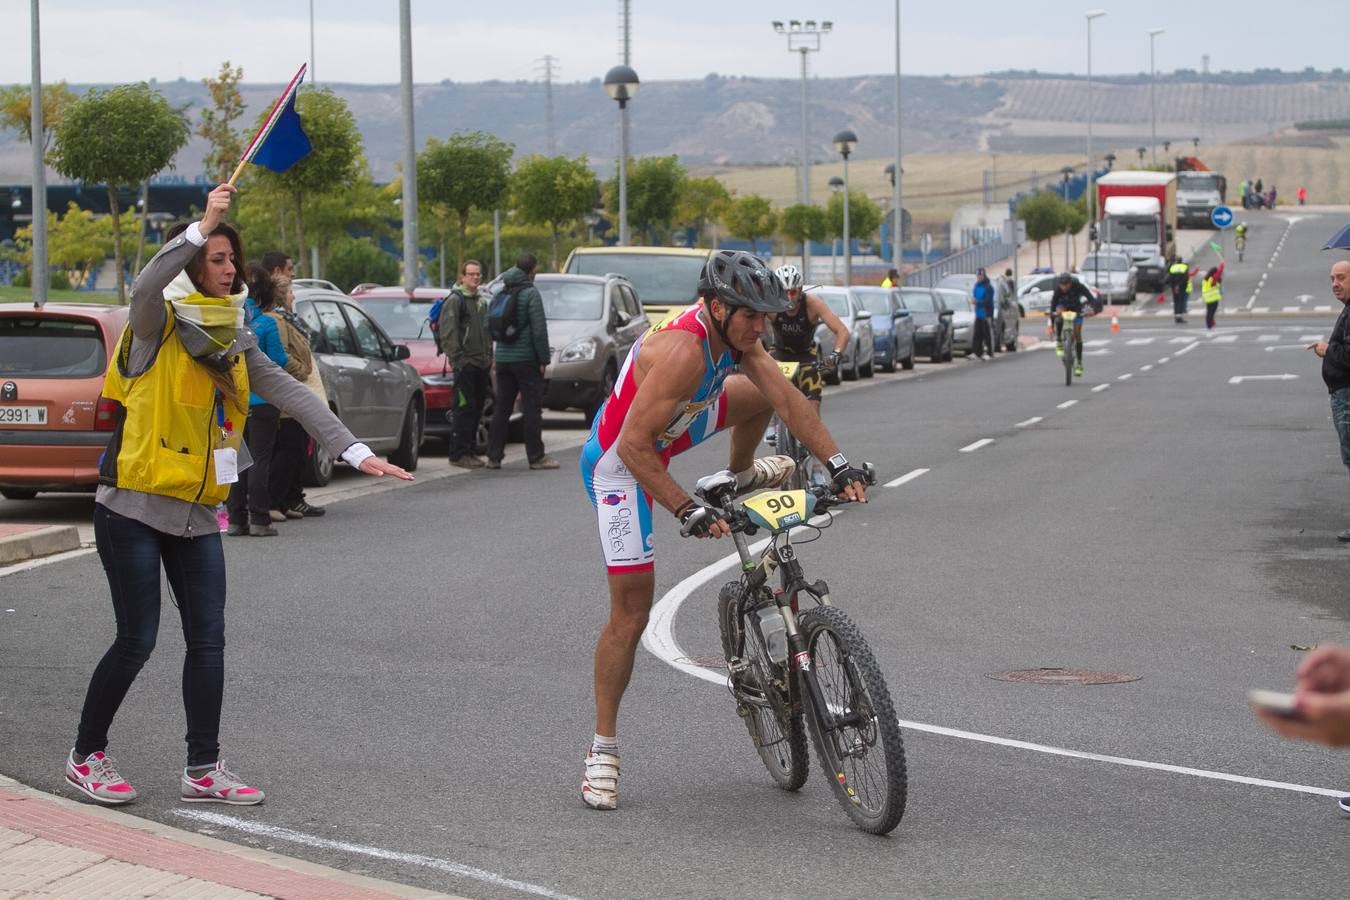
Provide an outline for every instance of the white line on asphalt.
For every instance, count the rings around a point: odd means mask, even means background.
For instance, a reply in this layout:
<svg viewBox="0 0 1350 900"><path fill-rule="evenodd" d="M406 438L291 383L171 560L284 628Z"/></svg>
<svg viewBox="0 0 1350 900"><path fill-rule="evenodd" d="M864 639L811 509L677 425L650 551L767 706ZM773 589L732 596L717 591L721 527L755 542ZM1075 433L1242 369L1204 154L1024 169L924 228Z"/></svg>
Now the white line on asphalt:
<svg viewBox="0 0 1350 900"><path fill-rule="evenodd" d="M0 568L0 578L47 565L65 561L98 552L95 547L82 547L82 548L16 563Z"/></svg>
<svg viewBox="0 0 1350 900"><path fill-rule="evenodd" d="M1126 344L1131 346L1152 344L1151 343L1156 339L1151 337L1146 337L1142 338L1127 339Z"/></svg>
<svg viewBox="0 0 1350 900"><path fill-rule="evenodd" d="M1091 390L1093 392L1101 392L1110 388L1110 384L1103 383L1093 387Z"/></svg>
<svg viewBox="0 0 1350 900"><path fill-rule="evenodd" d="M898 720L901 727L932 734L1061 756L1111 764L1331 797L1345 796L1343 791L1263 779L1222 772L1069 749L956 729L908 720ZM653 607L648 627L643 636L644 648L672 667L725 689L729 682L725 676L704 667L691 664L673 634L673 621L684 601L716 575L739 564L739 556L733 553L687 577L657 601ZM754 554L768 542L764 539L751 546Z"/></svg>
<svg viewBox="0 0 1350 900"><path fill-rule="evenodd" d="M1140 371L1146 372L1151 370L1154 367L1153 364L1145 364L1140 367Z"/></svg>
<svg viewBox="0 0 1350 900"><path fill-rule="evenodd" d="M994 439L982 438L964 447L960 448L958 452L966 453L973 452L986 446L994 443Z"/></svg>
<svg viewBox="0 0 1350 900"><path fill-rule="evenodd" d="M1321 341L1324 337L1320 334L1304 334L1299 337L1300 341L1308 342Z"/></svg>
<svg viewBox="0 0 1350 900"><path fill-rule="evenodd" d="M1192 350L1198 346L1198 342L1193 342L1178 350L1173 355L1178 357ZM1229 340L1236 340L1236 336L1229 336Z"/></svg>
<svg viewBox="0 0 1350 900"><path fill-rule="evenodd" d="M1066 409L1076 405L1079 401L1075 399L1063 402L1057 405L1057 409Z"/></svg>
<svg viewBox="0 0 1350 900"><path fill-rule="evenodd" d="M1216 344L1221 343L1232 343L1238 341L1238 336L1230 334L1228 335L1222 335L1214 337L1211 342Z"/></svg>
<svg viewBox="0 0 1350 900"><path fill-rule="evenodd" d="M1251 312L1256 313L1270 313L1270 307L1258 307L1251 309Z"/></svg>
<svg viewBox="0 0 1350 900"><path fill-rule="evenodd" d="M1291 349L1300 350L1304 350L1308 348L1303 344L1284 344L1282 345L1272 345L1264 347L1265 352L1272 352L1278 350L1287 350Z"/></svg>
<svg viewBox="0 0 1350 900"><path fill-rule="evenodd" d="M1157 364L1162 365L1170 362L1171 358L1170 356L1166 356L1161 358L1157 362Z"/></svg>
<svg viewBox="0 0 1350 900"><path fill-rule="evenodd" d="M1283 312L1296 312L1300 310L1300 307L1295 305L1287 305L1283 307Z"/></svg>
<svg viewBox="0 0 1350 900"><path fill-rule="evenodd" d="M1245 381L1285 381L1298 379L1298 375L1290 373L1285 373L1276 375L1257 375L1235 376L1228 379L1228 383L1236 385L1241 384Z"/></svg>
<svg viewBox="0 0 1350 900"><path fill-rule="evenodd" d="M1262 343L1275 342L1280 340L1280 336L1272 334L1263 334L1257 336L1256 341Z"/></svg>
<svg viewBox="0 0 1350 900"><path fill-rule="evenodd" d="M1133 377L1133 373L1125 373L1118 376L1117 379L1119 381L1125 381L1130 379Z"/></svg>
<svg viewBox="0 0 1350 900"><path fill-rule="evenodd" d="M414 865L525 893L562 900L577 900L572 896L537 885L512 879L484 870L433 857L395 851L325 838L264 823L241 819L215 812L191 810L175 810L174 815L200 823L233 829L257 836L328 850Z"/></svg>
<svg viewBox="0 0 1350 900"><path fill-rule="evenodd" d="M1317 305L1313 307L1313 311L1318 312L1331 312L1333 308L1329 305Z"/></svg>
<svg viewBox="0 0 1350 900"><path fill-rule="evenodd" d="M1169 340L1169 344L1190 344L1195 343L1198 339L1194 337L1175 337Z"/></svg>
<svg viewBox="0 0 1350 900"><path fill-rule="evenodd" d="M1020 427L1018 428L1027 427L1043 421L1043 417L1036 416L1038 417L1033 417L1018 423L1013 427Z"/></svg>
<svg viewBox="0 0 1350 900"><path fill-rule="evenodd" d="M923 475L931 470L928 468L917 468L889 482L884 483L882 487L896 487L902 485Z"/></svg>
<svg viewBox="0 0 1350 900"><path fill-rule="evenodd" d="M1099 347L1108 345L1111 342L1110 339L1097 339L1093 340L1084 341L1084 347Z"/></svg>

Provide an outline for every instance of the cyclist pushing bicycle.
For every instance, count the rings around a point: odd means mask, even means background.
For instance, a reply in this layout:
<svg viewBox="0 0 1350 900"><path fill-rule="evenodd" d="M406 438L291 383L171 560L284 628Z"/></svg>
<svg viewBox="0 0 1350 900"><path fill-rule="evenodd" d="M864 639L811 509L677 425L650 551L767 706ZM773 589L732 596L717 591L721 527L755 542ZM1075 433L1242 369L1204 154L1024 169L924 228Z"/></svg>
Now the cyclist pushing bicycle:
<svg viewBox="0 0 1350 900"><path fill-rule="evenodd" d="M807 399L787 381L761 343L771 316L787 309L789 301L779 279L756 257L743 251L712 251L699 278L699 300L646 333L630 350L614 390L597 415L580 460L581 473L594 509L606 567L611 609L595 648L595 733L585 759L582 800L593 809L612 810L618 806L619 747L617 737L618 708L631 676L636 649L648 620L655 589L653 508L657 503L678 518L682 535L720 538L732 534L726 511L696 500L666 472L671 458L724 430L730 430L730 466L738 494L784 484L795 465L786 457L753 458L770 417L776 412L808 449L827 462L835 494L847 500L865 501L866 472L848 463Z"/></svg>
<svg viewBox="0 0 1350 900"><path fill-rule="evenodd" d="M1097 312L1097 302L1087 287L1066 272L1058 274L1049 305L1055 332L1057 357L1063 357L1065 352L1063 330L1063 312L1067 310L1075 313L1072 328L1072 345L1068 351L1075 356L1074 376L1082 377L1083 352L1082 329L1083 318ZM1084 313L1085 300L1089 311Z"/></svg>

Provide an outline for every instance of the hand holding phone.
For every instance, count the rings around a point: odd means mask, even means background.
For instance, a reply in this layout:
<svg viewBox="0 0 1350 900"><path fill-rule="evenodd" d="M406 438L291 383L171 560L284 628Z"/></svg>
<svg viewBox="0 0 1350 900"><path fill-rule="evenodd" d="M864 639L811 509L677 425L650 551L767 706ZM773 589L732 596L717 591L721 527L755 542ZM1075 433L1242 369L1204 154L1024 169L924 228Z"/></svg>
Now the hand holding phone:
<svg viewBox="0 0 1350 900"><path fill-rule="evenodd" d="M1283 693L1260 689L1252 689L1248 691L1249 703L1258 710L1283 718L1292 719L1297 719L1301 718L1297 707L1295 695L1287 693Z"/></svg>

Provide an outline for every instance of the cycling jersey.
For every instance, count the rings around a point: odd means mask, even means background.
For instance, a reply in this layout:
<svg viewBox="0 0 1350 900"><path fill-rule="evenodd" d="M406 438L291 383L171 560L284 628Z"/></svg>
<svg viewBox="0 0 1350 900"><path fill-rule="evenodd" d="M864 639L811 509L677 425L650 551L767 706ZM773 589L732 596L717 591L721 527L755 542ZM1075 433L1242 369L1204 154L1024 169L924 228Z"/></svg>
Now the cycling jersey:
<svg viewBox="0 0 1350 900"><path fill-rule="evenodd" d="M1062 290L1058 284L1052 293L1050 304L1052 310L1067 309L1081 313L1083 309L1083 302L1086 301L1095 308L1095 300L1087 287L1077 281L1071 281L1067 290Z"/></svg>
<svg viewBox="0 0 1350 900"><path fill-rule="evenodd" d="M773 355L776 359L803 362L816 360L816 349L815 338L816 324L812 323L805 295L799 297L798 307L795 312L781 312L771 321L777 340L777 347Z"/></svg>
<svg viewBox="0 0 1350 900"><path fill-rule="evenodd" d="M636 362L644 342L657 332L679 330L695 334L703 344L704 372L696 392L666 425L654 445L664 463L710 437L726 425L726 401L722 385L737 364L728 350L717 359L712 358L709 330L698 313L705 307L700 302L681 310L649 331L633 345L620 373L613 393L602 405L581 454L580 467L588 496L597 514L597 524L608 573L650 570L654 565L654 544L652 530L652 501L618 456L618 439L637 391Z"/></svg>

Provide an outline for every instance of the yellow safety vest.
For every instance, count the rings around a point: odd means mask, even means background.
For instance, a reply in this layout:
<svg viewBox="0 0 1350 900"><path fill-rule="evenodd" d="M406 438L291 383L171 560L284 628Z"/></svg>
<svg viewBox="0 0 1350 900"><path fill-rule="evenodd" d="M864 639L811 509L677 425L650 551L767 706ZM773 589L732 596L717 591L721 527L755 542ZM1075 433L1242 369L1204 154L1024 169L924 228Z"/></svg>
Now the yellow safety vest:
<svg viewBox="0 0 1350 900"><path fill-rule="evenodd" d="M173 309L166 304L168 314L156 359L144 373L132 377L125 372L131 345L131 327L125 328L105 376L103 395L120 403L125 409L100 466L100 481L119 488L172 497L184 501L213 506L227 498L231 485L217 484L213 451L227 447L239 450L248 407L225 399L209 376L207 369L189 355L174 333ZM230 373L238 400L247 405L250 384L242 352L234 357Z"/></svg>
<svg viewBox="0 0 1350 900"><path fill-rule="evenodd" d="M1202 299L1207 304L1213 303L1217 304L1221 299L1221 288L1219 282L1206 277L1202 283Z"/></svg>

